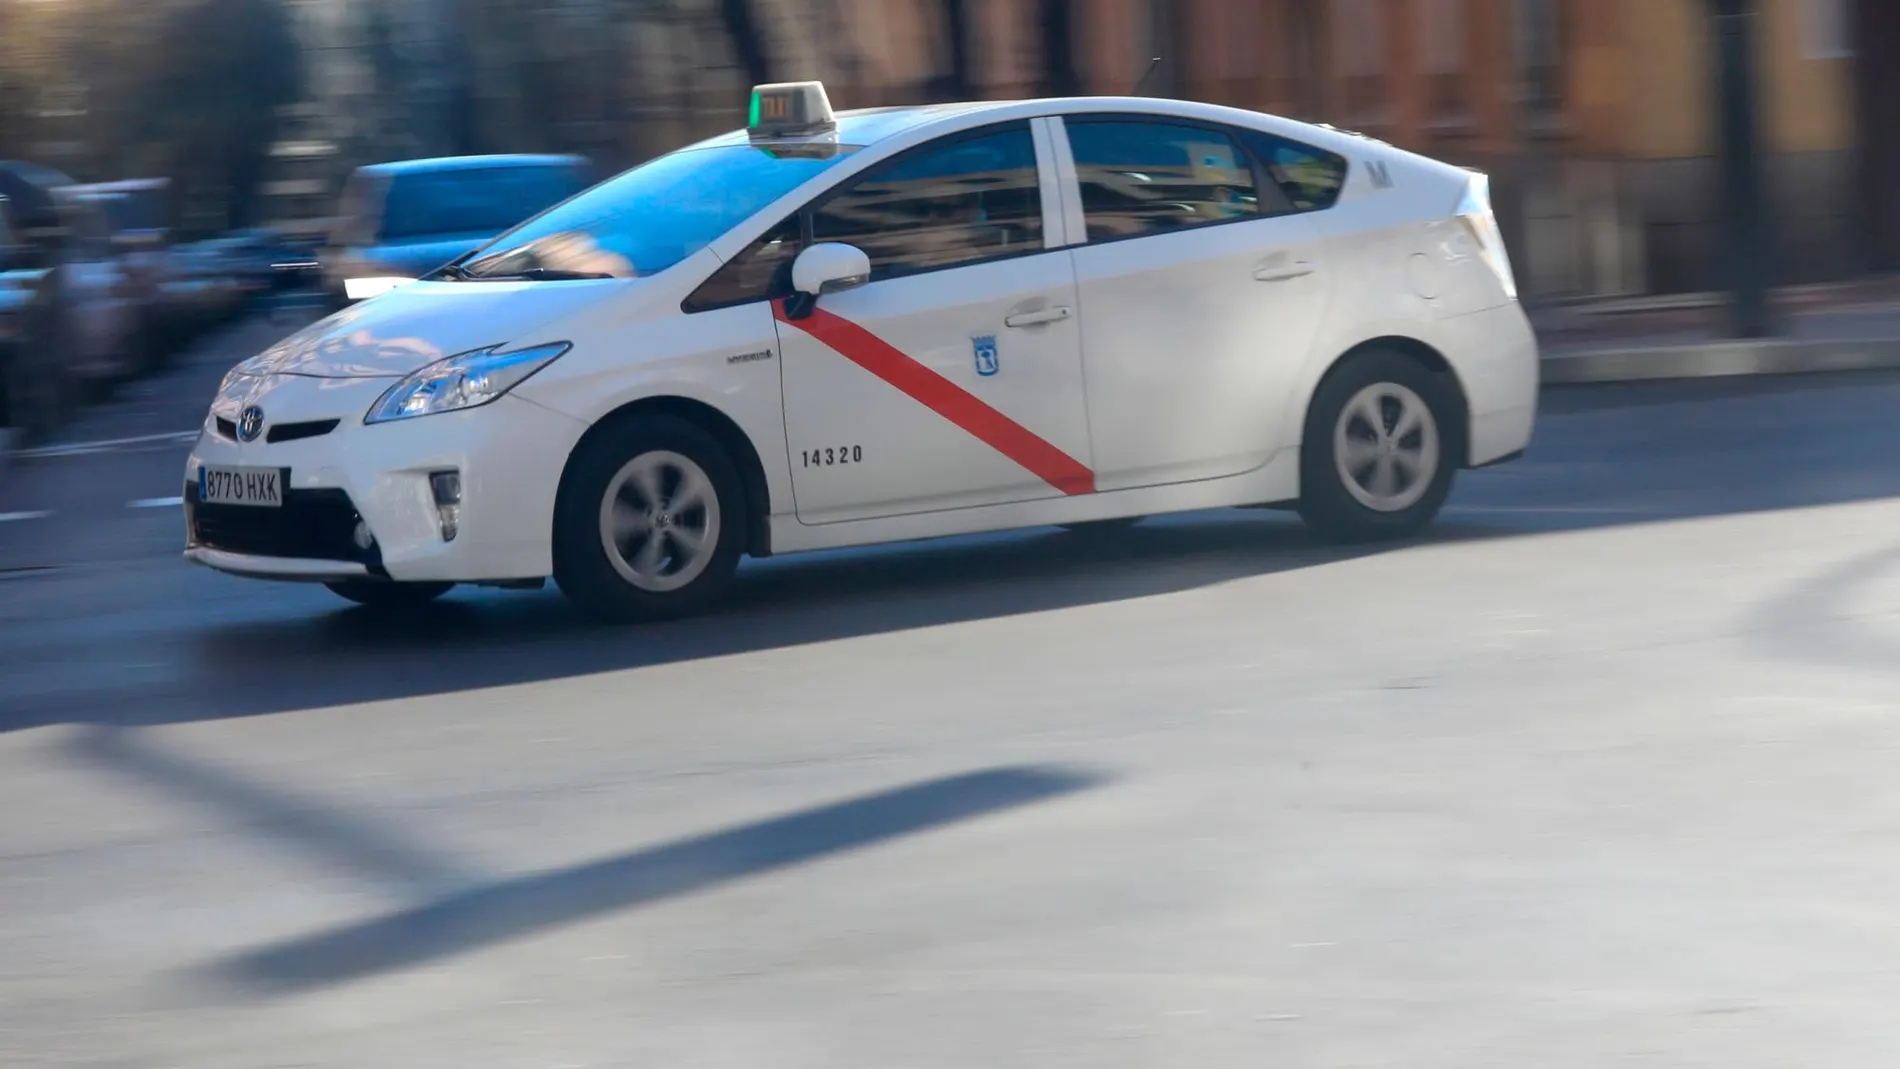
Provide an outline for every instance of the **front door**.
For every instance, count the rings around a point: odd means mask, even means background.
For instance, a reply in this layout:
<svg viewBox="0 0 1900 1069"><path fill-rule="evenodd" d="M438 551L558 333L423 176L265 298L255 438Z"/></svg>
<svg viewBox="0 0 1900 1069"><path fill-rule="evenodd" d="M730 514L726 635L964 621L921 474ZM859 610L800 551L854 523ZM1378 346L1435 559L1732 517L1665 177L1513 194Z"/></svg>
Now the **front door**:
<svg viewBox="0 0 1900 1069"><path fill-rule="evenodd" d="M1039 145L1028 122L1014 122L941 138L880 164L826 196L807 213L811 241L857 245L872 259L871 282L859 288L823 296L810 317L792 321L781 302L779 332L789 455L798 517L810 525L1017 502L1093 489L1073 268L1047 221L1060 218L1045 144Z"/></svg>

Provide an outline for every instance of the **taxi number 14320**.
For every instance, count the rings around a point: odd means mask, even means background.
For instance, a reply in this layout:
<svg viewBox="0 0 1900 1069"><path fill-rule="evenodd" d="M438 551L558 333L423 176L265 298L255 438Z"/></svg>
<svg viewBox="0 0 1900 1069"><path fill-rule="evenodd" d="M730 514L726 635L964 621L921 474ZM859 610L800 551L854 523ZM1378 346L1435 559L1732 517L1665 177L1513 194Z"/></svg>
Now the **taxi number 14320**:
<svg viewBox="0 0 1900 1069"><path fill-rule="evenodd" d="M201 503L270 507L282 507L284 468L227 468L204 466L199 471L199 499Z"/></svg>
<svg viewBox="0 0 1900 1069"><path fill-rule="evenodd" d="M832 466L843 464L863 463L863 448L858 445L850 445L807 450L802 451L802 466L807 467Z"/></svg>

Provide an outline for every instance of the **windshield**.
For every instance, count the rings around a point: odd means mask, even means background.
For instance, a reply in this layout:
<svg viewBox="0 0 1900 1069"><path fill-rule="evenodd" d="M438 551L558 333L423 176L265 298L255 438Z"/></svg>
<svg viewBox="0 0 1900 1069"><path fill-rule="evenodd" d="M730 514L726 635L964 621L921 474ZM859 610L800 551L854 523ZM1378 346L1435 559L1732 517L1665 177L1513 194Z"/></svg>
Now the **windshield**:
<svg viewBox="0 0 1900 1069"><path fill-rule="evenodd" d="M573 165L505 166L397 174L389 183L378 237L384 241L446 235L496 233L516 225L582 189L581 177Z"/></svg>
<svg viewBox="0 0 1900 1069"><path fill-rule="evenodd" d="M597 186L503 236L458 266L471 277L533 276L632 277L655 274L695 254L753 214L856 150L857 146L799 145L735 145L683 150L659 157Z"/></svg>

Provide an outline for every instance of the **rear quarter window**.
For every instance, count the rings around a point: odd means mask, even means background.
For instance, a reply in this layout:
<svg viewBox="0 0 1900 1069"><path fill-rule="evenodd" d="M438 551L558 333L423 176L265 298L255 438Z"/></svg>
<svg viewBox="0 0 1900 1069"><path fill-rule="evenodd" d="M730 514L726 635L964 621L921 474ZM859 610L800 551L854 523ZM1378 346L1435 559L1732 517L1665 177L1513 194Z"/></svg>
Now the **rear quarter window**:
<svg viewBox="0 0 1900 1069"><path fill-rule="evenodd" d="M1270 175L1298 211L1315 211L1328 209L1337 202L1347 174L1348 164L1344 157L1313 146L1257 131L1248 131L1246 136L1251 150L1257 155Z"/></svg>

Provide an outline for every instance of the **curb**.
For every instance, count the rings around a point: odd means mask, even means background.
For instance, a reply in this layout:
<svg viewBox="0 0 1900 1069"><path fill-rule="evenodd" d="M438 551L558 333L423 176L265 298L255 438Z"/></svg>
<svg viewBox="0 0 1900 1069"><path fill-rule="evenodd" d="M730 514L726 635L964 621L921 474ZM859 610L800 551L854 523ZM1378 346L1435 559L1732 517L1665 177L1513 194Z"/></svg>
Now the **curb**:
<svg viewBox="0 0 1900 1069"><path fill-rule="evenodd" d="M1798 340L1782 339L1742 340L1625 348L1606 348L1546 354L1541 359L1542 382L1547 385L1585 384L1772 375L1792 375L1874 370L1900 369L1900 338L1852 340Z"/></svg>

